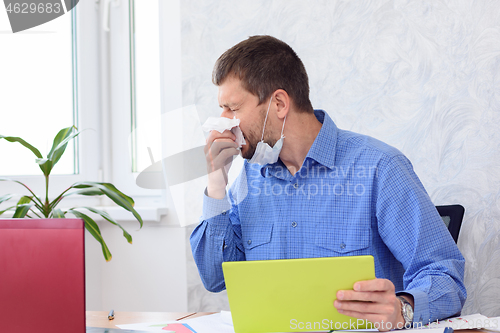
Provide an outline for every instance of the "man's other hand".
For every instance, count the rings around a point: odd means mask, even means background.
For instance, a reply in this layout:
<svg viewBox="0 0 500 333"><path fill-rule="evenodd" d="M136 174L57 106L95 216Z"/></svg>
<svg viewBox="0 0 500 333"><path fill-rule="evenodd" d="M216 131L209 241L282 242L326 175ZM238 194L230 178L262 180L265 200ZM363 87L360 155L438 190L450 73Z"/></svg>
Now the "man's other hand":
<svg viewBox="0 0 500 333"><path fill-rule="evenodd" d="M337 300L335 300L334 305L337 309L339 313L356 318L372 322L379 331L387 331L404 327L404 320L402 314L400 301L396 298L394 285L390 280L384 279L372 279L374 280L359 281L355 283L352 290L341 290L337 292ZM405 295L407 299L413 307L413 299Z"/></svg>

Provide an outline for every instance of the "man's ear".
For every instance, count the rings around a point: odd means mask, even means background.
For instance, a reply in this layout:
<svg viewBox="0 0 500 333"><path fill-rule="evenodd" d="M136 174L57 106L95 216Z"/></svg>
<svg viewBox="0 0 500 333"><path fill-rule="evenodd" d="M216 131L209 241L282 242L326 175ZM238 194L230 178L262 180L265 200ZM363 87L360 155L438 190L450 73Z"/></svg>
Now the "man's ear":
<svg viewBox="0 0 500 333"><path fill-rule="evenodd" d="M284 119L285 117L288 113L290 109L290 105L291 101L289 96L287 92L283 89L279 89L274 92L274 96L273 101L272 103L276 105L277 111L276 113L279 119Z"/></svg>

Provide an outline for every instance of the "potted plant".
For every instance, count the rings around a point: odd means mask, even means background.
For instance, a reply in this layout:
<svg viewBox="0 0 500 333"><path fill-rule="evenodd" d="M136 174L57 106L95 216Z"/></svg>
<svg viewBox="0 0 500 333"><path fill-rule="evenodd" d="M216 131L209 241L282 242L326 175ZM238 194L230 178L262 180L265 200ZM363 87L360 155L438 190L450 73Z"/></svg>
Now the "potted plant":
<svg viewBox="0 0 500 333"><path fill-rule="evenodd" d="M124 236L130 244L132 244L132 236L106 212L93 207L74 207L64 210L58 208L60 203L67 197L73 195L96 196L105 195L118 205L132 213L139 223L142 229L143 222L141 217L134 208L134 200L117 189L114 185L109 183L89 182L77 182L70 186L55 198L50 201L48 196L49 182L49 177L52 170L64 153L68 143L80 133L74 126L63 129L60 130L54 139L53 144L46 158L43 157L39 150L19 137L6 136L0 135L0 139L4 139L10 142L16 142L27 148L36 155L36 162L42 171L45 178L45 196L44 197L35 194L28 186L21 182L10 178L0 177L0 181L11 181L19 184L28 190L31 195L24 195L18 200L16 204L0 211L0 215L10 210L14 210L13 218L65 218L69 214L84 220L85 227L90 233L101 245L103 254L106 261L111 260L112 256L104 240L101 235L99 227L92 217L82 212L82 210L86 210L101 216L105 220L113 224L122 229ZM9 194L0 197L0 204L13 198L15 195Z"/></svg>

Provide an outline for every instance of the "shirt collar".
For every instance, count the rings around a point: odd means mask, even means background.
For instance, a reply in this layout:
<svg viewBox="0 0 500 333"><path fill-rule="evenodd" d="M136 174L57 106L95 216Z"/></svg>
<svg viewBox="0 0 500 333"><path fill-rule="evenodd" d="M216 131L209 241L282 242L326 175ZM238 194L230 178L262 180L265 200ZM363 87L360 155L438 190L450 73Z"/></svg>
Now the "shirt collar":
<svg viewBox="0 0 500 333"><path fill-rule="evenodd" d="M309 158L320 164L325 166L331 170L334 166L335 154L337 141L338 129L333 121L325 111L321 110L315 110L314 112L317 119L323 124L305 159L304 164Z"/></svg>
<svg viewBox="0 0 500 333"><path fill-rule="evenodd" d="M314 113L317 119L323 124L305 159L303 165L309 165L311 164L310 160L313 160L320 164L325 166L330 169L333 169L334 163L337 140L338 129L333 121L325 111L321 110L314 110ZM287 169L280 159L275 164L268 164L264 166L260 166L260 172L263 177L276 176L278 172L283 172L283 168Z"/></svg>

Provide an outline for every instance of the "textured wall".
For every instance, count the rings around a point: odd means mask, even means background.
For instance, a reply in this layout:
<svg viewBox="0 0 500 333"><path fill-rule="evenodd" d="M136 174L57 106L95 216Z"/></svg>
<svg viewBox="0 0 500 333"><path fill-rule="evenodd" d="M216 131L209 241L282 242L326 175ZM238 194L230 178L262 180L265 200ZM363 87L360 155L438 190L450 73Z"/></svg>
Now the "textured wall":
<svg viewBox="0 0 500 333"><path fill-rule="evenodd" d="M286 1L252 0L237 1L183 0L181 5L184 105L196 104L202 122L209 116L218 115L217 90L211 83L211 71L216 58L228 48L251 35L267 33L283 40L291 45L302 59L309 74L313 107L327 110L339 127L370 135L395 146L409 157L435 204L462 203L467 210L459 241L459 247L466 258L466 284L469 296L463 312L500 316L500 189L500 7L497 0L361 1ZM213 310L228 309L226 294L210 294L203 289L188 248L189 264L189 310ZM201 203L193 203L192 209L201 211Z"/></svg>

